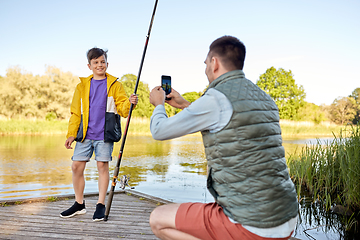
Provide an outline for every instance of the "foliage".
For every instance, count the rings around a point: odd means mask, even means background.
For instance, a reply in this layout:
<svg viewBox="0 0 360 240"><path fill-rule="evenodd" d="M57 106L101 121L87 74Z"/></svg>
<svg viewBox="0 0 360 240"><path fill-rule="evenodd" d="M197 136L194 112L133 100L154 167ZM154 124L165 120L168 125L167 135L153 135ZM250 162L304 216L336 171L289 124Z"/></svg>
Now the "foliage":
<svg viewBox="0 0 360 240"><path fill-rule="evenodd" d="M274 67L270 67L272 68L267 69L265 73L261 75L259 79L256 84L268 94L270 95L277 105L279 109L279 114L281 119L285 119L296 120L298 117L300 107L304 105L304 100L306 95L304 90L302 86L296 84L291 71L292 70L286 71L280 67L277 71Z"/></svg>
<svg viewBox="0 0 360 240"><path fill-rule="evenodd" d="M355 88L357 89L353 90L352 94L348 96L354 99L359 106L360 102L360 88Z"/></svg>
<svg viewBox="0 0 360 240"><path fill-rule="evenodd" d="M330 109L331 120L338 124L346 124L350 122L355 118L357 111L358 107L356 106L356 102L354 98L348 97L341 97L343 98L338 98L334 100L334 101L331 105L329 111Z"/></svg>
<svg viewBox="0 0 360 240"><path fill-rule="evenodd" d="M24 73L17 67L8 69L5 77L0 78L0 85L2 86L0 90L0 116L8 118L37 118L44 119L48 113L54 113L58 119L62 119L69 118L70 114L70 107L72 95L76 85L78 83L78 79L70 73L62 73L59 69L49 66L48 65L45 76L34 76L28 73Z"/></svg>
<svg viewBox="0 0 360 240"><path fill-rule="evenodd" d="M326 118L326 113L324 109L323 108L312 103L311 103L304 101L304 105L303 106L299 108L296 121L297 120L300 121L311 121L317 124L318 124L329 119Z"/></svg>
<svg viewBox="0 0 360 240"><path fill-rule="evenodd" d="M356 110L356 114L352 122L355 124L359 123L360 121L360 88L356 88L349 97L354 99L356 103L357 108Z"/></svg>
<svg viewBox="0 0 360 240"><path fill-rule="evenodd" d="M137 90L136 94L138 95L138 103L136 107L132 112L132 116L139 117L150 117L154 108L154 106L150 104L149 99L149 93L150 93L148 85L144 83L141 81L139 81ZM122 84L129 98L134 91L136 83L137 78L135 75L131 74L126 74L121 77L120 81Z"/></svg>
<svg viewBox="0 0 360 240"><path fill-rule="evenodd" d="M322 145L320 143L313 145L306 145L301 151L299 155L293 154L286 160L289 167L291 177L298 186L298 193L299 195L302 187L306 189L312 194L314 202L317 199L322 201L328 210L334 203L340 204L344 204L354 210L360 209L360 125L341 131L337 138L334 133L335 140Z"/></svg>
<svg viewBox="0 0 360 240"><path fill-rule="evenodd" d="M150 118L154 109L154 106L149 102L149 98L150 92L148 85L140 81L139 82L136 94L138 95L138 103L136 107L133 111L132 115L138 117L145 117ZM128 95L128 97L133 93L135 88L137 78L138 77L133 74L126 74L121 77L120 81L124 87L125 91ZM173 116L175 113L174 108L169 105L166 104L165 107L166 113L167 111L168 116Z"/></svg>
<svg viewBox="0 0 360 240"><path fill-rule="evenodd" d="M69 119L70 115L70 105L75 88L79 81L77 77L68 72L63 72L59 69L51 66L47 66L45 74L41 76L37 75L35 76L22 70L18 67L9 68L5 77L0 76L0 118L11 119L35 119L52 121L57 120ZM290 70L278 69L278 70L271 66L260 78L256 84L260 87L272 97L278 106L281 119L287 119L299 121L311 121L318 124L329 119L339 124L351 122L355 123L359 122L360 116L360 88L356 88L348 98L345 99L337 98L331 106L319 106L304 101L305 93L302 87L297 85ZM137 93L139 98L138 104L132 113L134 117L143 118L150 118L155 107L149 103L149 97L150 92L148 85L140 81L138 85ZM137 77L132 74L126 74L121 77L120 81L123 85L128 97L133 93L135 86ZM206 89L202 92L188 92L181 95L191 103L200 97ZM176 109L165 103L165 108L168 116L172 116L182 110ZM25 126L22 131L27 131Z"/></svg>
<svg viewBox="0 0 360 240"><path fill-rule="evenodd" d="M45 117L45 118L47 121L51 121L57 119L57 117L56 113L52 112L48 112Z"/></svg>
<svg viewBox="0 0 360 240"><path fill-rule="evenodd" d="M193 91L195 92L187 92L181 95L183 98L191 103L195 101L202 96L203 93L201 92L197 92ZM179 109L175 109L175 114L179 113L179 112L183 110Z"/></svg>
<svg viewBox="0 0 360 240"><path fill-rule="evenodd" d="M182 97L191 103L195 101L196 100L201 97L202 93L200 92L188 92L183 94L182 93Z"/></svg>

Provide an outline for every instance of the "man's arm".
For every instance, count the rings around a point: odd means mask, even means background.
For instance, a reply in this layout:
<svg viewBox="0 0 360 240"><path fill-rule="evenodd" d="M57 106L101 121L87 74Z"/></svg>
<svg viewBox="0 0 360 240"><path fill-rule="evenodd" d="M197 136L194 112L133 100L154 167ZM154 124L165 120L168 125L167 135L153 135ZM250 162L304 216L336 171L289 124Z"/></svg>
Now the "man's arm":
<svg viewBox="0 0 360 240"><path fill-rule="evenodd" d="M207 94L197 100L191 104L184 99L186 102L182 101L178 102L179 106L184 106L184 104L188 103L188 107L183 109L184 110L172 117L168 118L164 105L165 94L162 89L154 88L150 94L150 102L156 106L151 118L150 128L153 138L157 140L164 140L176 138L182 136L204 130L209 130L217 127L220 121L220 116L221 109L217 99L214 95ZM168 102L179 100L179 98L174 98Z"/></svg>
<svg viewBox="0 0 360 240"><path fill-rule="evenodd" d="M180 95L176 90L172 89L171 88L171 92L166 97L170 99L171 100L166 100L165 102L172 106L176 108L183 109L189 107L191 103L189 102Z"/></svg>

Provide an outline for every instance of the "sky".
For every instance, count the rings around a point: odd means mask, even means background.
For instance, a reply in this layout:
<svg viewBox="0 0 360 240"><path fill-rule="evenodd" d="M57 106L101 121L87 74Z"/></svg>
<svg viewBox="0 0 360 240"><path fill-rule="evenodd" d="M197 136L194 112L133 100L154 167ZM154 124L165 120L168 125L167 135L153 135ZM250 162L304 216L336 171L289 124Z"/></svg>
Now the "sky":
<svg viewBox="0 0 360 240"><path fill-rule="evenodd" d="M140 80L149 85L150 90L154 87L160 85L161 75L170 75L172 79L172 87L181 93L204 90L208 84L204 62L210 45L216 38L226 35L235 36L245 44L247 52L244 69L245 76L255 83L269 67L282 68L293 73L296 84L303 86L306 94L306 101L319 105L323 104L330 105L336 98L350 95L354 89L360 87L360 77L358 71L360 67L360 1L308 0L297 1L281 0L255 0L251 1L237 0L159 0L151 33ZM36 75L44 75L47 66L53 66L77 76L87 76L92 73L87 66L86 52L91 48L98 47L108 50L109 74L119 77L129 73L138 75L141 60L155 0L105 0L101 1L83 0L31 0L0 0L0 76L6 76L7 68L19 67L24 72Z"/></svg>

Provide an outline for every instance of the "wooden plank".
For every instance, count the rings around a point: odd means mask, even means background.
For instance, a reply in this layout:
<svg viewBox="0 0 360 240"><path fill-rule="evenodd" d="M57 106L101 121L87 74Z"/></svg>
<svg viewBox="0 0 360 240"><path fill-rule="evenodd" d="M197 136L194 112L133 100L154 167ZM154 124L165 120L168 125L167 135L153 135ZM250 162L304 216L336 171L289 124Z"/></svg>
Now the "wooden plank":
<svg viewBox="0 0 360 240"><path fill-rule="evenodd" d="M114 196L108 222L93 222L92 217L97 200L97 194L93 193L85 195L85 201L87 212L86 214L66 219L60 218L59 213L71 206L74 202L74 195L66 195L56 198L60 201L49 202L47 197L34 199L16 200L11 200L6 202L0 202L7 207L0 207L0 239L27 239L31 240L40 239L57 239L61 240L72 239L102 240L107 239L142 239L153 240L157 239L153 234L149 225L149 217L153 209L160 204L170 203L171 202L134 191L117 191ZM21 200L23 204L17 205ZM295 238L290 239L295 240Z"/></svg>
<svg viewBox="0 0 360 240"><path fill-rule="evenodd" d="M157 239L153 234L149 225L149 217L152 210L159 204L167 203L168 201L152 197L150 196L147 200L145 195L133 191L126 193L127 192L115 193L108 222L93 222L92 217L97 200L97 195L89 195L85 196L85 200L87 212L86 214L66 219L60 218L59 213L68 208L73 204L74 200L72 196L63 196L60 201L50 202L46 198L26 200L24 204L16 205L20 200L7 201L6 207L0 207L0 239L117 239L121 238L128 239Z"/></svg>

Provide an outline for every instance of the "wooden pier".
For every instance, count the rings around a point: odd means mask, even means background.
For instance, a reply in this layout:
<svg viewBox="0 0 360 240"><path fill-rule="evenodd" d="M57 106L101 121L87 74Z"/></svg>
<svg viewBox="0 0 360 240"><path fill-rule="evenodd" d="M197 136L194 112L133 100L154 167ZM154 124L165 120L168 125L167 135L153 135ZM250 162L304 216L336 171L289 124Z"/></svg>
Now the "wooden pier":
<svg viewBox="0 0 360 240"><path fill-rule="evenodd" d="M65 239L108 240L115 239L138 240L145 239L147 240L158 239L152 232L149 223L149 218L150 214L155 207L162 204L172 203L163 199L158 198L131 190L115 192L109 216L108 221L93 222L92 217L94 212L98 197L97 193L85 194L85 202L87 213L83 215L78 215L74 217L65 219L60 217L60 213L70 207L74 202L74 195L42 198L5 201L0 201L0 239L25 239L29 240L42 239L57 239L61 240ZM296 238L290 238L290 240L296 240Z"/></svg>
<svg viewBox="0 0 360 240"><path fill-rule="evenodd" d="M85 202L87 213L83 215L78 215L74 217L65 219L60 217L59 214L71 206L74 202L74 196L62 196L55 198L43 198L18 200L5 202L1 200L0 215L0 239L84 239L90 240L95 239L157 239L150 229L149 222L149 217L151 212L157 205L171 203L168 201L130 190L115 192L108 220L108 221L93 222L92 218L97 201L97 194L86 194L85 198Z"/></svg>

